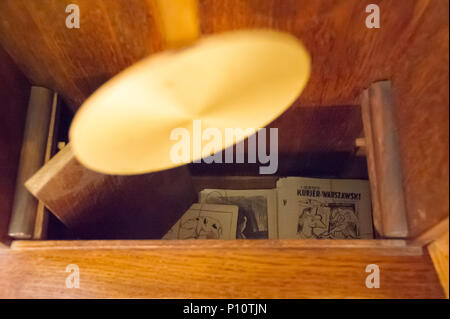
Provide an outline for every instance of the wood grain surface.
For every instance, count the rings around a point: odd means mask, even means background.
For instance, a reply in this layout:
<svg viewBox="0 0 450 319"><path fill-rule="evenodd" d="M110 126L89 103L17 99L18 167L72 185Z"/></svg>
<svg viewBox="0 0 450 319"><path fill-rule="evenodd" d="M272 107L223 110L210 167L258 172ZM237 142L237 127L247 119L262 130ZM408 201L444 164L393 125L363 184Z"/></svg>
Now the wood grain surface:
<svg viewBox="0 0 450 319"><path fill-rule="evenodd" d="M391 82L387 81L374 82L367 90L362 93L361 104L363 118L365 137L367 141L367 157L370 180L372 198L374 226L382 237L393 238L404 238L408 237L408 229L403 186L403 179L398 148L398 139L395 121L395 106L393 102Z"/></svg>
<svg viewBox="0 0 450 319"><path fill-rule="evenodd" d="M8 250L0 250L0 297L13 298L19 297L32 298L54 297L59 298L135 297L154 298L438 298L445 297L429 256L422 253L422 248L405 246L402 242L368 241L267 241L242 241L148 241L54 242L42 243L17 242ZM366 289L365 281L368 274L365 270L368 264L377 264L380 268L380 289ZM80 288L69 289L64 286L68 274L65 268L70 264L78 265L80 272Z"/></svg>
<svg viewBox="0 0 450 319"><path fill-rule="evenodd" d="M234 29L268 27L290 32L302 40L312 55L312 77L296 106L347 105L356 104L361 91L375 81L387 79L392 80L404 184L410 237L417 236L447 216L449 204L448 141L449 70L448 45L449 33L448 0L416 0L406 1L384 0L352 0L344 1L322 0L200 0L199 5L200 30L203 35ZM163 48L162 34L155 20L155 0L60 0L5 0L0 2L0 42L32 83L52 88L60 93L74 110L100 85L134 62ZM79 4L81 12L81 29L67 29L64 24L66 16L65 7L70 3ZM367 29L365 6L370 3L378 3L381 13L381 29Z"/></svg>
<svg viewBox="0 0 450 319"><path fill-rule="evenodd" d="M2 248L2 243L8 240L7 235L14 197L15 185L22 141L30 86L27 80L15 65L11 59L0 46L0 151L0 248Z"/></svg>
<svg viewBox="0 0 450 319"><path fill-rule="evenodd" d="M428 245L434 241L440 238L444 235L449 232L449 217L448 217L436 224L431 228L426 231L419 236L414 238L412 242L414 244L424 246Z"/></svg>
<svg viewBox="0 0 450 319"><path fill-rule="evenodd" d="M404 56L398 59L392 81L394 88L394 100L396 107L397 127L399 139L399 148L404 181L404 187L409 231L411 238L419 235L445 218L449 215L449 73L449 1L428 1L427 7L404 51Z"/></svg>
<svg viewBox="0 0 450 319"><path fill-rule="evenodd" d="M445 5L445 1L418 0L406 2L391 0L364 1L302 0L200 0L199 7L200 28L203 35L241 28L272 28L292 33L303 41L313 57L312 77L301 99L303 105L315 105L354 104L363 88L367 87L371 82L392 76L399 58L405 58L410 38L414 35L423 15L429 13L426 8ZM157 12L156 2L152 0L59 0L3 0L0 5L0 42L14 58L33 82L57 89L75 108L103 82L135 61L161 49L163 45L162 33L155 19ZM65 7L70 3L78 4L81 12L81 28L68 30L65 25ZM366 13L365 8L368 3L378 3L381 13L381 29L367 29L365 25Z"/></svg>
<svg viewBox="0 0 450 319"><path fill-rule="evenodd" d="M444 0L387 1L303 1L299 0L277 1L268 0L258 1L221 0L213 1L201 1L200 13L203 33L211 33L247 27L272 27L290 32L298 36L310 51L313 61L311 78L304 92L297 103L301 105L354 104L361 91L373 82L388 79L392 80L401 161L404 180L405 196L408 214L409 236L415 237L449 215L449 154L448 150L449 136L449 15L449 2ZM378 3L381 13L381 29L368 29L363 25L366 14L364 8L369 3Z"/></svg>
<svg viewBox="0 0 450 319"><path fill-rule="evenodd" d="M17 178L11 219L8 233L10 237L18 239L31 239L34 232L38 204L38 200L27 190L24 184L26 180L36 173L45 162L45 157L51 117L54 92L46 88L33 86L31 90L27 112Z"/></svg>
<svg viewBox="0 0 450 319"><path fill-rule="evenodd" d="M138 60L162 48L161 38L154 19L154 12L151 8L152 3L140 0L121 0L105 1L77 0L11 1L0 1L0 42L11 55L33 84L39 84L53 89L59 93L73 109L77 109L86 97L111 77ZM65 7L71 3L79 5L81 17L80 29L68 29L65 25L66 16Z"/></svg>
<svg viewBox="0 0 450 319"><path fill-rule="evenodd" d="M346 244L301 242L269 241L211 245L207 242L185 243L147 242L68 242L14 243L11 249L0 249L0 297L58 297L277 297L315 297L422 298L445 297L428 254L421 255L415 247L360 242L359 247ZM200 28L203 35L240 28L268 27L290 32L301 39L313 57L312 77L300 99L294 103L295 107L357 104L361 91L375 81L387 79L392 80L410 237L420 235L448 216L449 198L448 142L449 112L448 1L444 0L351 0L345 1L323 0L200 0L199 5ZM0 4L0 43L31 82L58 91L74 111L100 85L134 62L163 48L162 34L155 19L155 0L2 0ZM13 184L20 146L13 141L21 140L26 103L28 95L27 83L0 47L0 96L2 100L0 111L0 237L11 207ZM366 264L377 263L381 269L381 289L367 289L364 285ZM70 3L79 4L81 11L81 28L69 30L65 26L65 7ZM381 12L381 29L367 29L364 24L366 16L365 6L370 3L379 4ZM65 289L66 267L70 262L79 265L81 272L81 289ZM306 142L299 136L294 137L291 145Z"/></svg>
<svg viewBox="0 0 450 319"><path fill-rule="evenodd" d="M428 250L430 254L441 283L444 290L447 298L449 298L449 233L447 229L447 232L428 246Z"/></svg>

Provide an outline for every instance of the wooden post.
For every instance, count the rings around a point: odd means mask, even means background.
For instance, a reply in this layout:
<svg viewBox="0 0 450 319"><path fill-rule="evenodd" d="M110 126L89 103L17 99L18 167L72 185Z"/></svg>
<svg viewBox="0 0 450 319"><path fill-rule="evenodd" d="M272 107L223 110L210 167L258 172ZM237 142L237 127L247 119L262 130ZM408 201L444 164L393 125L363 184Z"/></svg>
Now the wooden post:
<svg viewBox="0 0 450 319"><path fill-rule="evenodd" d="M43 164L45 160L45 154L49 129L52 107L53 92L45 88L36 86L31 88L31 91L22 146L21 155L16 183L14 202L8 234L10 237L22 239L29 239L33 237L38 202L27 190L23 183L34 174Z"/></svg>
<svg viewBox="0 0 450 319"><path fill-rule="evenodd" d="M402 171L398 147L398 141L395 121L394 106L391 88L389 80L372 84L368 89L364 91L361 97L361 103L369 173L371 186L373 209L374 224L376 229L383 237L394 238L406 238L408 235L408 230L404 197Z"/></svg>

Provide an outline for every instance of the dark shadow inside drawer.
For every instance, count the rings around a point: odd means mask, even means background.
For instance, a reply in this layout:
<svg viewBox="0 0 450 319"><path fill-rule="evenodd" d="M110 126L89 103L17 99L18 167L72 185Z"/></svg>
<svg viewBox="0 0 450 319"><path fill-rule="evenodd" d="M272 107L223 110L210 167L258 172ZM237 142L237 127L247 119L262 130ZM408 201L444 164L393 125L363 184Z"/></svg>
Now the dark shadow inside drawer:
<svg viewBox="0 0 450 319"><path fill-rule="evenodd" d="M360 106L303 107L295 105L267 126L267 145L270 145L270 127L278 130L277 170L275 174L265 175L260 174L261 163L211 163L195 163L172 169L155 173L130 176L114 176L101 174L88 170L78 163L71 166L72 171L66 170L59 178L59 182L48 187L45 194L41 193L47 199L46 206L55 214L49 214L47 233L47 239L160 239L168 231L193 203L198 201L198 193L204 188L243 189L271 189L276 187L276 181L279 177L292 176L345 179L368 179L366 159L356 153L355 140L363 136L363 131ZM63 114L60 140L67 140L67 129L70 123L70 113ZM248 157L248 140L244 140L244 159ZM234 146L234 159L236 159L236 146Z"/></svg>

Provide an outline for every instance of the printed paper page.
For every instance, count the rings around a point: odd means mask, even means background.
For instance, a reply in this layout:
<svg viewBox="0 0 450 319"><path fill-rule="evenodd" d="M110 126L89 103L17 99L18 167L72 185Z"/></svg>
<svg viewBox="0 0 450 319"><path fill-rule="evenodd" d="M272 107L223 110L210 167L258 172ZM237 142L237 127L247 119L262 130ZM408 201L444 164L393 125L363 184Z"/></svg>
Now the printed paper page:
<svg viewBox="0 0 450 319"><path fill-rule="evenodd" d="M281 178L277 183L279 238L290 239L294 238L305 239L359 239L373 238L370 190L369 182L364 180L352 180L322 179L295 177Z"/></svg>
<svg viewBox="0 0 450 319"><path fill-rule="evenodd" d="M199 193L200 202L215 204L231 204L239 207L236 235L237 239L278 239L277 225L276 190L235 190L213 189L205 189Z"/></svg>
<svg viewBox="0 0 450 319"><path fill-rule="evenodd" d="M190 208L177 222L162 239L235 239L238 215L238 207L234 205L214 205L204 203L206 204L193 204Z"/></svg>

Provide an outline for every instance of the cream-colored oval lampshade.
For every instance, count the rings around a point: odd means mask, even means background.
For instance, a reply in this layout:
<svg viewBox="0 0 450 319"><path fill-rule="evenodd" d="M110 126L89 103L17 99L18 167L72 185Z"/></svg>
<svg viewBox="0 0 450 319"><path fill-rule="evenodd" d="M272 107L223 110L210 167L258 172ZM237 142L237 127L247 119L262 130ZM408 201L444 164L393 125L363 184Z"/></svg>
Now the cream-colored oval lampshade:
<svg viewBox="0 0 450 319"><path fill-rule="evenodd" d="M215 127L222 132L227 128L262 128L284 112L302 92L310 73L310 57L301 43L292 35L270 30L248 30L228 32L203 38L192 46L179 51L168 51L151 56L125 70L105 84L87 99L75 116L70 131L72 148L78 160L88 168L107 174L139 174L171 168L183 164L174 162L170 155L176 141L170 138L175 128L185 128L193 137L193 120L200 120L202 130ZM192 137L190 143L190 162L202 156L192 150ZM224 142L223 148L231 146Z"/></svg>

